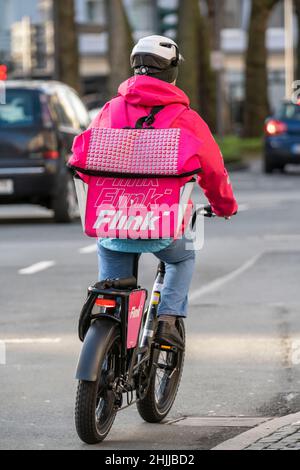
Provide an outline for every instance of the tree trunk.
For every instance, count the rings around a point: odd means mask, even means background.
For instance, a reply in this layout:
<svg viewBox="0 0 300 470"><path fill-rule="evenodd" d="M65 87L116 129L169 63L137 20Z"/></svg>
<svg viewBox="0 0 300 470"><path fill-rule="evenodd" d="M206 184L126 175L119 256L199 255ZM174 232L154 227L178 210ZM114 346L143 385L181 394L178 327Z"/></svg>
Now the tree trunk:
<svg viewBox="0 0 300 470"><path fill-rule="evenodd" d="M258 137L262 135L264 122L270 111L268 95L268 79L267 58L266 35L269 17L272 10L278 0L253 0L249 31L249 40L246 61L246 85L245 108L245 136L250 137Z"/></svg>
<svg viewBox="0 0 300 470"><path fill-rule="evenodd" d="M55 78L67 84L80 92L79 62L78 39L76 25L76 17L74 0L53 0L53 13L55 42Z"/></svg>
<svg viewBox="0 0 300 470"><path fill-rule="evenodd" d="M219 42L217 37L216 36L216 0L206 0L207 8L208 12L209 26L210 34L210 38L211 48L215 50L219 48ZM219 8L221 8L223 14L224 8L224 4L222 1L222 5L219 5Z"/></svg>
<svg viewBox="0 0 300 470"><path fill-rule="evenodd" d="M201 114L204 119L209 126L212 132L216 132L217 128L216 99L217 85L216 74L211 67L211 47L209 26L202 15L200 20L199 43L200 44L199 51L199 70L200 74L199 93L200 108Z"/></svg>
<svg viewBox="0 0 300 470"><path fill-rule="evenodd" d="M109 89L110 96L116 95L118 88L121 83L132 75L132 71L130 65L130 55L134 45L130 26L122 0L106 0L106 6L109 34L109 51L108 55L110 66Z"/></svg>
<svg viewBox="0 0 300 470"><path fill-rule="evenodd" d="M214 81L215 93L214 121L216 129L218 128L222 132L231 130L229 107L226 99L226 95L224 77L224 71L216 71L212 70L212 80ZM206 2L208 13L208 24L211 50L215 51L222 52L222 41L221 34L223 27L223 22L225 7L224 2L213 0L206 0ZM222 117L217 115L218 112L222 113Z"/></svg>
<svg viewBox="0 0 300 470"><path fill-rule="evenodd" d="M200 107L199 96L199 71L198 67L199 59L199 44L200 16L197 0L180 0L179 7L178 43L185 60L180 67L180 73L178 81L178 85L187 93L191 101L191 105L198 111Z"/></svg>
<svg viewBox="0 0 300 470"><path fill-rule="evenodd" d="M300 80L300 0L294 0L296 14L298 29L298 40L296 48L296 59L297 63L296 68L296 80Z"/></svg>
<svg viewBox="0 0 300 470"><path fill-rule="evenodd" d="M189 96L193 107L198 111L209 126L215 127L215 89L213 75L210 63L210 47L209 30L201 13L198 0L179 0L179 9L178 44L186 61L180 66L180 74L178 84Z"/></svg>

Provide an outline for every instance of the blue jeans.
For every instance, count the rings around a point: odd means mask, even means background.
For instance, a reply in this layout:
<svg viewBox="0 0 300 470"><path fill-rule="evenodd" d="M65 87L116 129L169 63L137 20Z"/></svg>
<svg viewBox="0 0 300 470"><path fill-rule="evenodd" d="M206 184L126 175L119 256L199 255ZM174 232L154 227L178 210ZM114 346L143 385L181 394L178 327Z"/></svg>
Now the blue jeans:
<svg viewBox="0 0 300 470"><path fill-rule="evenodd" d="M159 306L158 315L169 315L183 317L187 317L188 295L193 275L195 264L195 254L194 250L186 250L186 239L182 239L173 242L169 247L159 252L154 254L158 259L166 264L166 273L162 295L161 302ZM119 252L106 249L98 242L99 272L99 276L100 280L131 277L133 273L135 258L136 254Z"/></svg>

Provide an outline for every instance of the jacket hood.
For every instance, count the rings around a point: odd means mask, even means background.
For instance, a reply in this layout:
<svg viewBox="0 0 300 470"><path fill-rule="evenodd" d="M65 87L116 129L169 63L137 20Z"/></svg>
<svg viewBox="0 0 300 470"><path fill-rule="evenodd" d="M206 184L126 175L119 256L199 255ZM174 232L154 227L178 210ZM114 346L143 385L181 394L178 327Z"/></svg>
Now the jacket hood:
<svg viewBox="0 0 300 470"><path fill-rule="evenodd" d="M119 95L123 97L125 101L132 105L139 105L147 107L151 107L163 105L178 104L182 104L188 106L190 105L190 101L186 94L179 88L171 84L155 78L147 76L134 76L120 85L119 90Z"/></svg>

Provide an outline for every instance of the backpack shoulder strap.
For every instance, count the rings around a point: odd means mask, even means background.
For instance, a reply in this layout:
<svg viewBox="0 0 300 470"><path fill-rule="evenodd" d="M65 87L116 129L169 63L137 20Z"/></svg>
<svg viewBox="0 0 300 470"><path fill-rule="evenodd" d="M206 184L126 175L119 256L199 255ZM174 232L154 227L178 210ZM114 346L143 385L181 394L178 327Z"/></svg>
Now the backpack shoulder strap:
<svg viewBox="0 0 300 470"><path fill-rule="evenodd" d="M166 107L162 105L163 106L156 106L152 108L151 112L148 116L140 118L137 122L135 126L136 129L143 129L144 124L145 124L149 127L152 126L155 121L155 118L158 113L163 109Z"/></svg>

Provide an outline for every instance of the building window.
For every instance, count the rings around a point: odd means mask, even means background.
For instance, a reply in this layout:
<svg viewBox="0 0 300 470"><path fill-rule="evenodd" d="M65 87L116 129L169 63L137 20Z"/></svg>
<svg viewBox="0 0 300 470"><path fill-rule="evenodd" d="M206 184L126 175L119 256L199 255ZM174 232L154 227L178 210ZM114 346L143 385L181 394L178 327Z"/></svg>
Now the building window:
<svg viewBox="0 0 300 470"><path fill-rule="evenodd" d="M155 30L155 23L154 25L155 13L154 9L155 3L148 0L125 0L124 3L130 22L133 27L135 31L142 32L150 32Z"/></svg>
<svg viewBox="0 0 300 470"><path fill-rule="evenodd" d="M229 29L239 29L242 27L243 11L243 0L228 0L225 2L224 11L224 28Z"/></svg>
<svg viewBox="0 0 300 470"><path fill-rule="evenodd" d="M86 16L87 22L91 23L95 23L102 24L105 12L104 1L102 0L86 0Z"/></svg>
<svg viewBox="0 0 300 470"><path fill-rule="evenodd" d="M269 25L270 28L284 28L284 2L280 2L275 6L270 18Z"/></svg>

